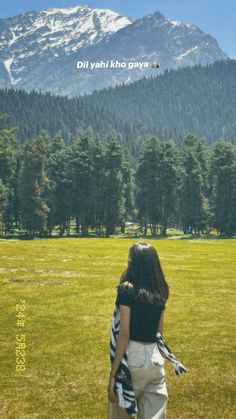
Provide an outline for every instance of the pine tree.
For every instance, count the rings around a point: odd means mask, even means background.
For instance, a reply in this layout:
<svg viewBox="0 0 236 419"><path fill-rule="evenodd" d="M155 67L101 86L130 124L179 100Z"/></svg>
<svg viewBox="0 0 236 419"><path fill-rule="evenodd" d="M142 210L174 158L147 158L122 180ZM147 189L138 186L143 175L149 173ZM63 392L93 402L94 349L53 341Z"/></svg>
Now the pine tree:
<svg viewBox="0 0 236 419"><path fill-rule="evenodd" d="M104 223L106 230L106 234L107 238L110 234L115 234L115 228L121 214L124 210L123 188L122 179L122 165L124 156L123 153L123 147L118 143L116 139L112 139L107 145L106 149L105 158L105 183L104 187L105 193L105 206Z"/></svg>
<svg viewBox="0 0 236 419"><path fill-rule="evenodd" d="M4 207L4 210L2 214L2 222L4 226L5 233L7 233L13 225L14 217L14 183L16 168L17 145L16 136L16 127L11 128L3 127L0 131L0 178L2 181L2 185L4 185L6 189L2 186L2 190L7 190L7 203ZM2 125L8 120L9 116L5 114L0 114L0 121ZM4 191L4 202L6 198L6 193Z"/></svg>
<svg viewBox="0 0 236 419"><path fill-rule="evenodd" d="M92 224L94 217L93 196L93 174L92 149L92 139L91 135L88 131L80 135L72 145L70 150L71 156L70 160L71 170L72 192L73 211L76 217L77 229L80 223L82 236L88 235L88 227Z"/></svg>
<svg viewBox="0 0 236 419"><path fill-rule="evenodd" d="M0 234L2 237L3 233L3 227L4 213L7 207L8 203L8 198L9 190L4 184L1 178L0 181Z"/></svg>
<svg viewBox="0 0 236 419"><path fill-rule="evenodd" d="M123 195L123 204L122 208L123 210L120 217L121 231L123 234L125 231L125 221L129 219L129 218L133 219L134 209L134 192L133 194L134 188L133 180L134 174L134 170L130 167L131 161L131 157L127 149L124 149L124 157L122 167L122 173Z"/></svg>
<svg viewBox="0 0 236 419"><path fill-rule="evenodd" d="M49 146L48 153L48 157L46 163L46 172L49 179L46 195L46 200L50 210L48 218L48 228L51 235L53 228L57 225L59 225L60 231L60 236L64 233L66 226L69 227L69 221L71 214L71 209L72 205L71 198L71 186L70 173L69 147L66 148L64 141L60 134L57 134L52 140Z"/></svg>
<svg viewBox="0 0 236 419"><path fill-rule="evenodd" d="M156 235L158 226L162 219L161 200L161 183L159 167L161 152L159 140L153 137L144 142L141 148L140 156L137 169L135 174L136 190L136 199L135 199L141 224L144 224L144 233L146 236L148 223L150 224L152 235Z"/></svg>
<svg viewBox="0 0 236 419"><path fill-rule="evenodd" d="M199 149L201 140L192 136L188 136L184 141L181 155L182 163L182 176L180 190L180 209L184 233L191 232L191 233L198 234L207 227L208 219L208 201L205 194L206 184L205 178L206 174L205 169L206 162L202 161L203 155L199 153Z"/></svg>
<svg viewBox="0 0 236 419"><path fill-rule="evenodd" d="M212 224L219 230L220 234L230 236L232 227L232 217L234 204L232 199L233 195L234 187L233 181L234 177L234 150L232 144L222 139L217 141L213 149L210 172L212 194L211 203L213 215Z"/></svg>
<svg viewBox="0 0 236 419"><path fill-rule="evenodd" d="M175 211L175 207L177 198L177 186L178 178L177 161L176 163L177 155L177 151L175 145L173 141L165 141L160 144L161 152L158 169L160 174L160 185L161 207L161 235L166 236L168 221Z"/></svg>
<svg viewBox="0 0 236 419"><path fill-rule="evenodd" d="M92 182L93 186L93 190L92 195L93 199L92 203L93 207L93 214L92 227L96 228L96 232L97 236L101 236L102 232L102 227L105 221L106 197L106 180L105 157L106 147L98 137L94 139L92 151L93 171L93 180Z"/></svg>
<svg viewBox="0 0 236 419"><path fill-rule="evenodd" d="M232 169L232 189L230 206L229 211L229 235L232 236L235 234L236 234L236 148L234 145L234 161Z"/></svg>
<svg viewBox="0 0 236 419"><path fill-rule="evenodd" d="M37 231L41 234L47 234L47 218L49 209L43 198L43 194L48 180L45 174L44 168L45 160L45 150L43 142L39 139L32 139L25 143L23 154L23 162L20 173L19 188L21 219L23 226L27 231L27 235L34 236Z"/></svg>

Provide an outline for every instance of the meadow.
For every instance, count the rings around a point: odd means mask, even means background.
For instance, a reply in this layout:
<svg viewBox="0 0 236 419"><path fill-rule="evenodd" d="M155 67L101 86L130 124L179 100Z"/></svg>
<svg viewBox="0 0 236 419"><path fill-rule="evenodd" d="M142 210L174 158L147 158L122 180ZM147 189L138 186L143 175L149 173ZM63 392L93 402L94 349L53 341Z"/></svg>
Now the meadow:
<svg viewBox="0 0 236 419"><path fill-rule="evenodd" d="M116 291L115 287L127 263L128 247L138 239L106 238L62 238L26 241L18 240L0 240L0 332L1 340L0 363L0 419L106 419L107 401L107 386L109 370L109 335ZM233 370L235 363L235 320L236 239L200 239L192 240L144 239L154 246L159 254L170 290L170 296L166 306L163 337L172 350L188 369L188 373L178 377L169 361L165 362L166 378L169 397L167 413L167 419L232 419L236 417L235 402L235 376ZM16 338L17 334L25 334L26 371L20 373L16 371ZM25 326L17 326L17 305L21 299L25 300Z"/></svg>

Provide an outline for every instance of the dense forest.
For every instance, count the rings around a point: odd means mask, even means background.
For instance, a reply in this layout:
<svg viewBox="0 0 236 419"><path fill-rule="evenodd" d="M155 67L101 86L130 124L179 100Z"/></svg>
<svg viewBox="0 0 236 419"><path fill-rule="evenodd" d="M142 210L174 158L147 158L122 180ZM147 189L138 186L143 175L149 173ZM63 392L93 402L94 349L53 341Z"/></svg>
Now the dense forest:
<svg viewBox="0 0 236 419"><path fill-rule="evenodd" d="M181 141L181 135L176 132L171 133L166 130L158 129L150 127L145 127L141 122L133 123L122 120L117 113L111 112L106 106L102 107L84 103L82 98L77 98L69 99L63 96L54 96L49 92L45 94L39 93L35 91L28 93L22 90L17 90L9 89L0 90L0 113L4 114L8 116L2 123L2 127L8 127L9 125L17 127L16 136L19 142L23 142L27 139L31 138L40 134L42 130L46 131L51 137L61 133L66 144L70 144L78 134L89 128L91 132L101 137L106 143L111 136L115 136L122 143L127 146L130 151L132 156L137 157L140 144L149 135L155 135L162 139L174 137L176 141Z"/></svg>
<svg viewBox="0 0 236 419"><path fill-rule="evenodd" d="M114 135L131 153L136 159L139 154L141 143L151 136L155 136L162 140L172 140L177 144L181 143L184 137L189 134L199 135L205 138L209 145L221 138L231 141L236 139L236 60L229 59L205 66L188 67L177 70L168 70L162 75L158 75L149 79L144 78L130 84L96 91L92 94L70 99L62 96L54 96L49 93L45 94L34 92L28 93L11 89L0 90L0 113L8 114L10 119L4 122L6 127L10 125L19 127L15 134L20 142L38 135L43 129L52 137L60 132L66 144L73 142L75 137L89 127L92 133L102 138L106 142Z"/></svg>
<svg viewBox="0 0 236 419"><path fill-rule="evenodd" d="M212 227L222 236L232 237L236 232L236 144L220 139L213 145L209 146L203 138L188 134L180 145L170 140L162 141L153 136L143 141L134 169L130 165L130 151L114 137L106 142L87 130L76 136L70 144L66 144L62 136L58 134L51 138L45 132L22 143L17 142L14 128L1 128L0 133L0 236L24 232L26 238L38 236L50 237L55 229L62 235L70 235L70 222L75 221L76 233L80 236L94 235L100 237L115 234L118 228L124 234L126 222L131 221L140 225L140 233L146 235L149 228L152 235L166 236L168 227L182 229L184 233L191 233L196 235L209 233Z"/></svg>
<svg viewBox="0 0 236 419"><path fill-rule="evenodd" d="M106 104L109 110L115 113L124 121L132 123L140 122L145 126L166 129L170 132L174 130L184 136L190 133L206 137L208 143L212 143L221 137L230 140L235 139L236 135L236 60L227 59L205 66L197 65L193 67L187 67L177 70L168 70L162 75L148 79L144 78L130 84L101 90L85 96L83 100L83 104L100 107Z"/></svg>

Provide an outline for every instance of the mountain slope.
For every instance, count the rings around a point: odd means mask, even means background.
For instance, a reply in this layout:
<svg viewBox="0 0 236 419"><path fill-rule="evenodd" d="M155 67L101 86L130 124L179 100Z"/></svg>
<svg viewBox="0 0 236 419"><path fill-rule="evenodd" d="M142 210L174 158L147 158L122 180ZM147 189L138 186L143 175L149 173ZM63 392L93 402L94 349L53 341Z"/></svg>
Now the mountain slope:
<svg viewBox="0 0 236 419"><path fill-rule="evenodd" d="M179 22L170 21L157 11L153 14L137 20L130 25L118 31L108 38L96 45L89 48L82 48L78 53L71 56L69 60L62 64L63 72L70 75L71 79L71 86L68 86L67 93L72 96L76 93L81 94L117 84L127 83L145 76L149 77L156 74L156 71L151 68L135 69L130 70L126 68L107 69L85 70L70 71L73 61L80 60L100 61L101 60L116 60L128 63L130 61L139 61L152 63L157 61L160 65L159 73L163 73L167 69L188 66L192 66L198 64L205 65L221 59L225 59L228 57L220 49L216 40L209 35L205 34L197 27L193 25L186 25ZM63 86L63 90L67 88L67 86ZM70 89L73 85L73 91Z"/></svg>

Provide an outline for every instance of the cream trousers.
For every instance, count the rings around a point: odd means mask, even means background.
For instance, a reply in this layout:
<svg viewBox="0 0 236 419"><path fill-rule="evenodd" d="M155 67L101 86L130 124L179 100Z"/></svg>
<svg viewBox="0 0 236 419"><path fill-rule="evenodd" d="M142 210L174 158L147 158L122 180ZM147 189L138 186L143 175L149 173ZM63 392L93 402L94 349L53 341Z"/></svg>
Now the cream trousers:
<svg viewBox="0 0 236 419"><path fill-rule="evenodd" d="M166 419L166 409L168 396L165 378L164 364L166 362L160 353L156 343L143 343L132 340L130 340L127 349L127 360L132 379L132 383L134 391L135 397L137 401L138 410L137 419ZM130 417L123 408L119 407L118 403L113 403L108 400L108 419L131 419L131 415Z"/></svg>

